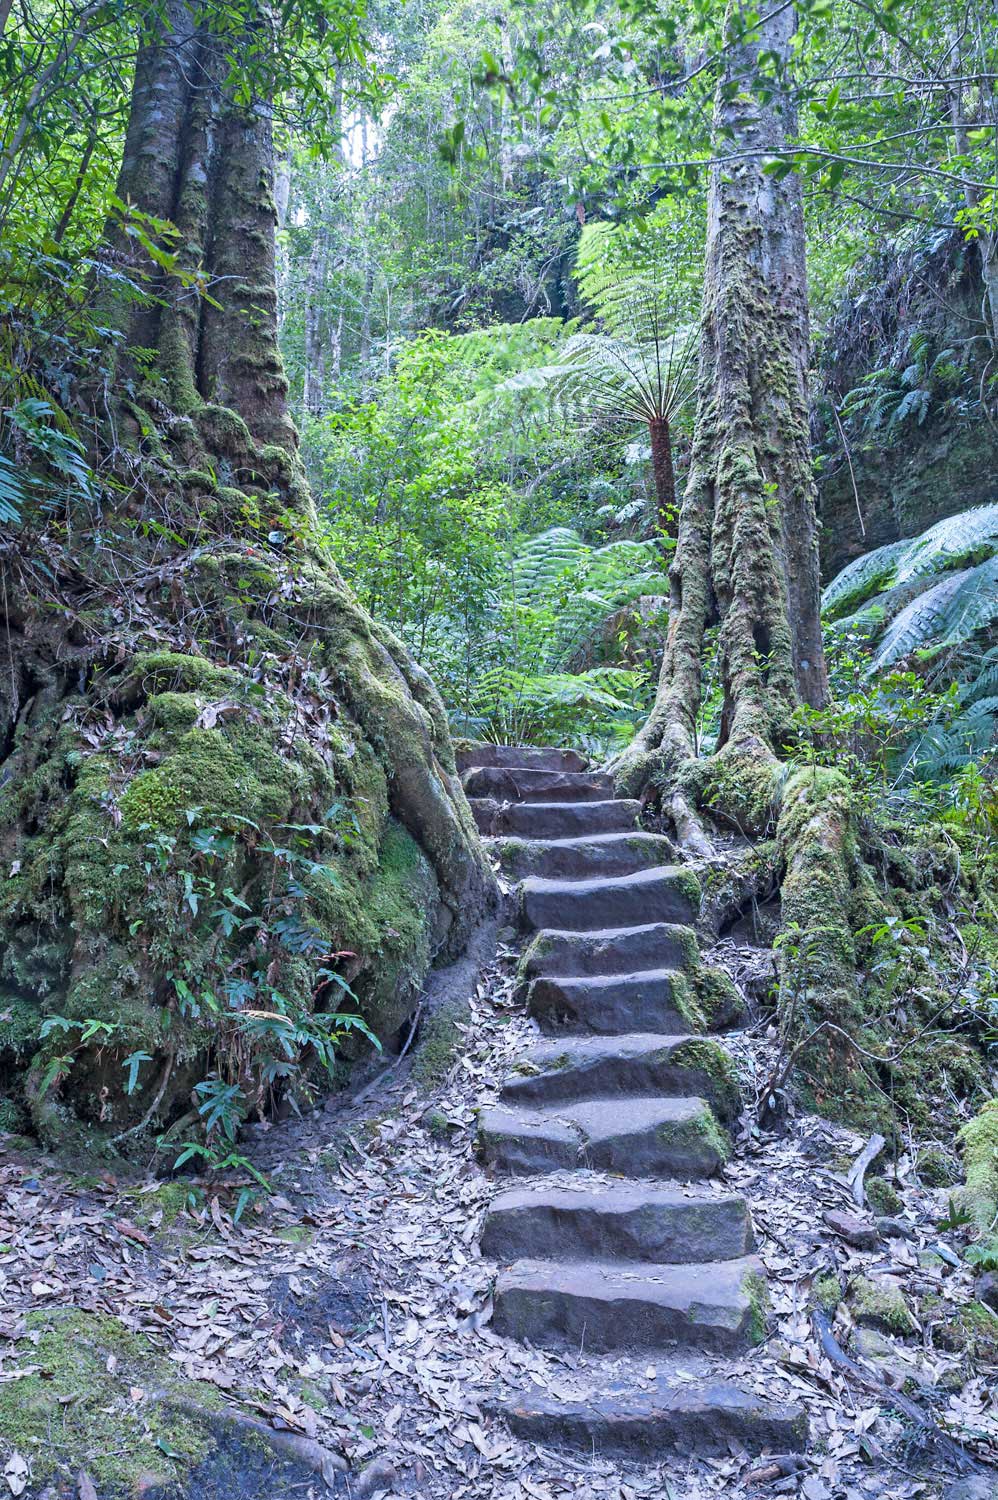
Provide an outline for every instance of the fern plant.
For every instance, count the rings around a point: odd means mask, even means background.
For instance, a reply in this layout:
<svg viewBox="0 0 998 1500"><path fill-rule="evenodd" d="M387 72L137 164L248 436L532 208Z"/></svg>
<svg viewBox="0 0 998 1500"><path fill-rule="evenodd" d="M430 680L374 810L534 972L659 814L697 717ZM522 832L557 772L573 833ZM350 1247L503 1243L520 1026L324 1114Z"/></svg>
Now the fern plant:
<svg viewBox="0 0 998 1500"><path fill-rule="evenodd" d="M979 506L943 519L916 538L890 543L865 554L846 566L825 588L822 599L823 614L830 622L839 619L877 595L880 604L888 608L890 591L921 579L929 585L934 577L954 567L982 562L998 552L998 502Z"/></svg>
<svg viewBox="0 0 998 1500"><path fill-rule="evenodd" d="M931 340L924 331L918 331L911 338L907 352L907 362L902 369L889 365L869 373L859 385L847 393L842 406L843 417L868 433L897 437L907 424L922 426L930 414L933 402L950 398L961 388L965 377L957 362L956 351L946 347L933 355Z"/></svg>
<svg viewBox="0 0 998 1500"><path fill-rule="evenodd" d="M877 791L881 797L903 796L916 785L940 784L967 777L994 762L998 737L998 506L992 503L944 519L914 539L888 544L854 561L827 586L822 603L834 622L832 656L860 647L859 659L847 660L852 683L832 713L833 731L845 736L843 753L857 757L856 774L862 776L870 758L870 746L880 734L880 763L890 782ZM918 670L900 670L910 661Z"/></svg>
<svg viewBox="0 0 998 1500"><path fill-rule="evenodd" d="M577 426L606 423L643 425L648 431L659 532L666 537L675 533L676 488L672 449L673 425L694 391L698 302L689 285L678 281L668 260L626 264L608 252L614 230L602 224L583 231L576 268L580 291L602 327L572 333L563 345L557 361L525 369L505 384L507 392L540 393L562 420Z"/></svg>

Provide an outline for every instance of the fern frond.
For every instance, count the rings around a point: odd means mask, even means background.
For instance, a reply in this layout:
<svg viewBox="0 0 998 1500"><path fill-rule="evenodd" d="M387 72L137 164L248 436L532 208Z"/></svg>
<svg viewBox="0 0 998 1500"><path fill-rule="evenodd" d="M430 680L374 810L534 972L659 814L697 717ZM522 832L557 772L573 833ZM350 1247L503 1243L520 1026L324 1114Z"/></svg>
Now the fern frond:
<svg viewBox="0 0 998 1500"><path fill-rule="evenodd" d="M4 455L0 453L0 525L19 525L23 507L28 497L19 475L12 462Z"/></svg>
<svg viewBox="0 0 998 1500"><path fill-rule="evenodd" d="M871 666L871 671L878 671L908 656L915 650L957 644L992 624L998 617L998 557L993 557L975 567L949 574L903 609L887 628Z"/></svg>
<svg viewBox="0 0 998 1500"><path fill-rule="evenodd" d="M847 565L824 589L822 597L822 611L829 620L841 618L846 612L855 609L894 581L897 564L909 543L900 541L887 544L862 555Z"/></svg>

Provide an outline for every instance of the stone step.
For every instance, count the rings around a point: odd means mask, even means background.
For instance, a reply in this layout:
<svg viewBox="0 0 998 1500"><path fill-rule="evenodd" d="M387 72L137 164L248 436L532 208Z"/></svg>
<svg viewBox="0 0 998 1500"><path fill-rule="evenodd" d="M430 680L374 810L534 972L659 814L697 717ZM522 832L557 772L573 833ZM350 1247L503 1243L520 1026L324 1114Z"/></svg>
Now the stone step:
<svg viewBox="0 0 998 1500"><path fill-rule="evenodd" d="M638 800L612 799L598 801L505 803L503 799L470 797L470 804L479 831L486 835L500 836L504 835L523 836L531 839L584 837L611 832L635 829L640 808Z"/></svg>
<svg viewBox="0 0 998 1500"><path fill-rule="evenodd" d="M678 1345L728 1353L760 1342L765 1332L764 1285L761 1263L754 1255L732 1260L684 1265L656 1265L623 1261L607 1264L589 1261L569 1263L523 1259L499 1274L494 1291L492 1329L496 1334L547 1348L594 1352L631 1352L665 1350Z"/></svg>
<svg viewBox="0 0 998 1500"><path fill-rule="evenodd" d="M479 1139L485 1164L516 1175L528 1175L560 1169L590 1168L633 1178L669 1178L686 1180L717 1175L729 1153L729 1141L705 1100L695 1097L679 1098L637 1097L624 1100L602 1099L542 1106L502 1104L482 1109L479 1121Z"/></svg>
<svg viewBox="0 0 998 1500"><path fill-rule="evenodd" d="M457 750L455 758L459 772L482 767L509 769L538 769L554 771L585 771L586 759L574 750L568 750L552 747L530 747L481 744Z"/></svg>
<svg viewBox="0 0 998 1500"><path fill-rule="evenodd" d="M521 955L519 978L522 984L540 976L574 977L630 974L642 970L663 968L689 970L696 966L699 950L692 928L670 923L651 923L635 926L579 931L546 928L537 934Z"/></svg>
<svg viewBox="0 0 998 1500"><path fill-rule="evenodd" d="M582 880L564 880L530 877L521 882L518 893L518 913L521 926L534 929L549 928L587 930L662 922L688 923L694 918L699 902L699 886L689 872L674 866L661 866L618 877L599 876Z"/></svg>
<svg viewBox="0 0 998 1500"><path fill-rule="evenodd" d="M533 876L551 879L580 879L601 876L615 877L658 866L668 865L674 857L674 847L669 839L661 835L638 831L597 834L589 837L546 839L520 839L505 837L496 840L494 847L504 871L511 879L520 880Z"/></svg>
<svg viewBox="0 0 998 1500"><path fill-rule="evenodd" d="M468 798L492 798L500 801L523 802L552 802L601 801L613 796L612 782L606 777L594 773L527 768L479 767L462 773L462 782Z"/></svg>
<svg viewBox="0 0 998 1500"><path fill-rule="evenodd" d="M513 1434L527 1441L576 1448L588 1455L594 1453L659 1461L664 1452L728 1456L732 1449L742 1449L751 1454L800 1452L807 1446L808 1418L803 1406L770 1400L724 1381L707 1379L692 1384L685 1369L678 1376L658 1375L651 1381L607 1384L603 1379L583 1393L562 1399L536 1385L511 1395L487 1399L485 1412L505 1421Z"/></svg>
<svg viewBox="0 0 998 1500"><path fill-rule="evenodd" d="M628 1261L670 1264L732 1259L744 1256L754 1249L752 1226L745 1198L734 1194L698 1195L675 1188L617 1182L577 1188L542 1182L508 1190L493 1200L480 1235L483 1255L505 1265L520 1258L609 1261L618 1258Z"/></svg>
<svg viewBox="0 0 998 1500"><path fill-rule="evenodd" d="M548 1034L589 1033L613 1035L645 1031L674 1034L690 1029L678 1005L686 979L674 969L649 969L632 974L579 977L547 976L536 978L530 983L527 996L527 1011L538 1023Z"/></svg>
<svg viewBox="0 0 998 1500"><path fill-rule="evenodd" d="M723 1047L710 1037L640 1033L614 1037L589 1036L544 1040L526 1051L502 1089L502 1102L544 1105L567 1101L617 1098L622 1104L633 1096L698 1097L706 1100L718 1118L728 1123L738 1117L740 1106L740 1093L733 1063Z"/></svg>

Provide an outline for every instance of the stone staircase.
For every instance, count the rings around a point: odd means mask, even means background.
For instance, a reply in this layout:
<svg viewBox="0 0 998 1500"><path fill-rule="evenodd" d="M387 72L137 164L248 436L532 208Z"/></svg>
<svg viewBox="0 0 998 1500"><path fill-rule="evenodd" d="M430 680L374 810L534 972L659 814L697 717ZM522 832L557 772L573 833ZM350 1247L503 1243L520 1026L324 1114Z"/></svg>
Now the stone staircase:
<svg viewBox="0 0 998 1500"><path fill-rule="evenodd" d="M726 1129L740 1109L737 1084L725 1049L698 1029L699 952L692 926L700 890L689 869L671 864L669 840L637 829L638 802L614 798L611 784L571 751L485 746L461 755L463 781L477 822L515 886L516 918L527 936L519 973L521 994L542 1035L480 1119L480 1151L495 1175L522 1180L496 1196L483 1228L482 1251L502 1267L495 1287L493 1329L576 1366L570 1390L554 1394L541 1384L497 1395L491 1406L522 1437L617 1452L724 1451L731 1442L754 1452L799 1449L807 1434L804 1413L727 1379L718 1362L741 1359L765 1334L765 1284L746 1201L716 1182L731 1148Z"/></svg>

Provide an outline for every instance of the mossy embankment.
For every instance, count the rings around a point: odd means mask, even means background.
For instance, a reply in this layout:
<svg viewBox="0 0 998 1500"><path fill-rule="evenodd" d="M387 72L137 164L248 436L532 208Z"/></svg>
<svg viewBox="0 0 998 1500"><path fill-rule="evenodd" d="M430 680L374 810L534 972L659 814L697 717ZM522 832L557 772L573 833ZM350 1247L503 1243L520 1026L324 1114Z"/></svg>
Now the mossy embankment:
<svg viewBox="0 0 998 1500"><path fill-rule="evenodd" d="M0 695L10 720L0 778L0 853L7 875L0 905L0 1124L57 1143L117 1149L203 1114L202 1083L237 1091L237 1113L268 1112L319 1074L323 1062L363 1045L333 1017L356 1014L389 1047L410 1013L432 961L456 955L494 900L494 885L458 780L443 707L431 682L396 639L362 610L325 552L296 458L282 448L257 447L238 414L206 404L160 428L133 418L131 468L156 495L171 532L123 509L105 518L107 538L79 535L76 552L89 558L87 584L67 555L38 598L8 585L12 671Z"/></svg>

